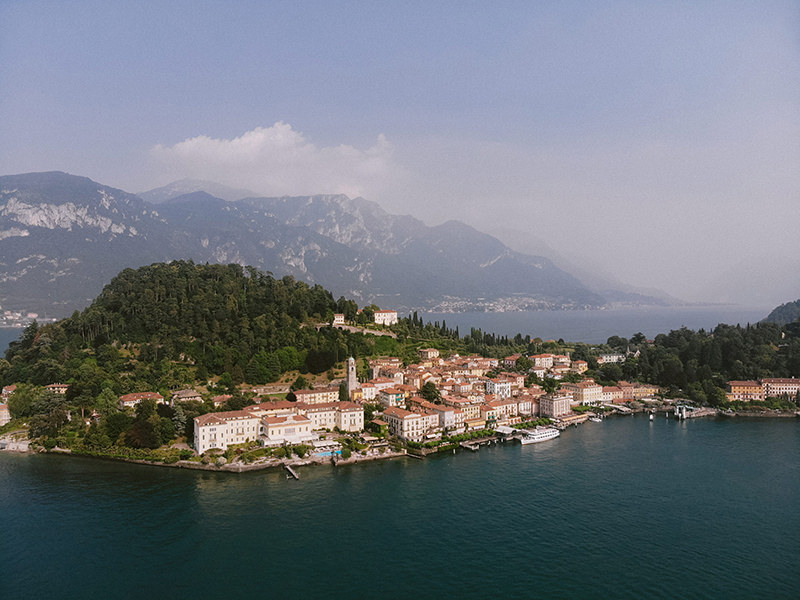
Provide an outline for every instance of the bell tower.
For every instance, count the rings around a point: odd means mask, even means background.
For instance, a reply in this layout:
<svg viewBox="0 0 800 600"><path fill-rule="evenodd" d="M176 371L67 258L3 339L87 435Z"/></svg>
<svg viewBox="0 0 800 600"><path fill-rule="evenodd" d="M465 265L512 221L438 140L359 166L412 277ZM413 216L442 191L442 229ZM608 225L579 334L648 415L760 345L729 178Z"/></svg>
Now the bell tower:
<svg viewBox="0 0 800 600"><path fill-rule="evenodd" d="M348 395L351 396L353 391L359 388L356 373L356 363L354 358L350 357L348 360L347 373L347 387Z"/></svg>

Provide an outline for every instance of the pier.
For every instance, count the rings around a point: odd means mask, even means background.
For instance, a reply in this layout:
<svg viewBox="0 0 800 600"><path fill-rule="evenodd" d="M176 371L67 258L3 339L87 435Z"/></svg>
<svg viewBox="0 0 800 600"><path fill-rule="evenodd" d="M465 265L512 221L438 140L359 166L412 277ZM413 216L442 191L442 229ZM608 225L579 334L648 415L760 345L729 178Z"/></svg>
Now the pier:
<svg viewBox="0 0 800 600"><path fill-rule="evenodd" d="M294 478L295 480L299 480L299 476L290 465L286 464L285 463L284 467L288 472L290 476Z"/></svg>

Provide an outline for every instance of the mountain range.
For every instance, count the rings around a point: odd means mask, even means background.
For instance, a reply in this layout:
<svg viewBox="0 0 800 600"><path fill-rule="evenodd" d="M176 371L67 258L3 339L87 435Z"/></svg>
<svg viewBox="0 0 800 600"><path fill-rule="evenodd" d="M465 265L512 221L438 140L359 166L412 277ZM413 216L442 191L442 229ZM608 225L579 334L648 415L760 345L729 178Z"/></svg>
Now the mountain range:
<svg viewBox="0 0 800 600"><path fill-rule="evenodd" d="M545 257L514 251L497 239L456 220L431 227L412 217L388 214L375 202L339 195L267 198L211 183L186 180L137 195L97 183L87 178L56 172L0 176L0 304L62 316L83 307L121 270L172 259L251 265L280 277L288 275L329 289L362 304L372 303L401 310L512 310L597 308L627 295L623 292L599 294ZM635 303L663 304L663 299L635 294Z"/></svg>

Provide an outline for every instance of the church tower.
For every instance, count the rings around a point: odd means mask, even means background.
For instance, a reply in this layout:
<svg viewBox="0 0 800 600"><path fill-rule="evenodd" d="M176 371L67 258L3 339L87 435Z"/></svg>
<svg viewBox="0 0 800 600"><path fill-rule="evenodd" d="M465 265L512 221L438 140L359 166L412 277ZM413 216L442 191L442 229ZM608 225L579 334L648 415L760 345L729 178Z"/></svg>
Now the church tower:
<svg viewBox="0 0 800 600"><path fill-rule="evenodd" d="M356 363L354 358L350 357L348 360L347 373L347 387L348 395L352 398L352 392L360 387L359 386L356 375Z"/></svg>

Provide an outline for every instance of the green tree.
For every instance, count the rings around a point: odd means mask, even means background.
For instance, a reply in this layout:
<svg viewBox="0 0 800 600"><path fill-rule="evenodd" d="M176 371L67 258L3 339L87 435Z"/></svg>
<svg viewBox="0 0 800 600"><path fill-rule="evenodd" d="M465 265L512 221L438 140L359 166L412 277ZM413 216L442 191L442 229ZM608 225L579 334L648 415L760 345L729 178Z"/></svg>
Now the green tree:
<svg viewBox="0 0 800 600"><path fill-rule="evenodd" d="M11 415L15 418L24 418L32 415L34 406L41 403L47 393L44 389L34 385L22 383L17 386L15 391L9 398L7 403Z"/></svg>
<svg viewBox="0 0 800 600"><path fill-rule="evenodd" d="M430 402L441 403L441 393L433 382L429 381L424 384L420 390L419 395Z"/></svg>
<svg viewBox="0 0 800 600"><path fill-rule="evenodd" d="M97 423L92 423L83 439L83 445L91 449L98 450L110 447L113 444L110 438Z"/></svg>
<svg viewBox="0 0 800 600"><path fill-rule="evenodd" d="M133 422L132 418L124 413L120 412L116 412L104 416L101 422L101 426L103 430L108 436L112 443L117 443L121 437L131 426Z"/></svg>
<svg viewBox="0 0 800 600"><path fill-rule="evenodd" d="M60 406L56 406L46 413L35 414L29 421L29 438L37 438L45 436L54 437L58 435L62 427L67 424L68 420L67 410Z"/></svg>
<svg viewBox="0 0 800 600"><path fill-rule="evenodd" d="M180 404L175 406L173 415L172 419L174 428L177 435L183 435L187 424L187 418L183 408Z"/></svg>
<svg viewBox="0 0 800 600"><path fill-rule="evenodd" d="M290 388L292 392L293 391L307 389L309 384L307 380L301 375L299 375Z"/></svg>
<svg viewBox="0 0 800 600"><path fill-rule="evenodd" d="M157 414L157 404L155 400L151 398L146 398L141 400L136 407L136 421L145 421L153 416Z"/></svg>

